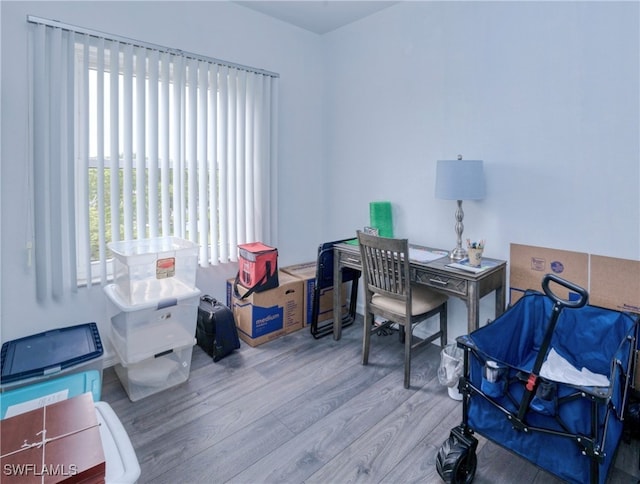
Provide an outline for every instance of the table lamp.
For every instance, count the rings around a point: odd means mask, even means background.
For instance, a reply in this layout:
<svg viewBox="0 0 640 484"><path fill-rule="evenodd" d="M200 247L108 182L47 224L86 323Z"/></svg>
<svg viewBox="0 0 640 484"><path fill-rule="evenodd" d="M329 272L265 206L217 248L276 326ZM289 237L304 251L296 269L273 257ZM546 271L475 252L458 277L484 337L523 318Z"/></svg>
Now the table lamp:
<svg viewBox="0 0 640 484"><path fill-rule="evenodd" d="M436 198L450 200L457 200L457 210L455 214L456 221L455 228L457 236L457 244L450 254L451 260L460 260L466 257L466 251L462 246L463 220L464 214L462 207L462 200L482 200L485 195L485 183L482 160L462 160L462 156L458 156L458 160L438 160L436 170L436 181L435 194Z"/></svg>

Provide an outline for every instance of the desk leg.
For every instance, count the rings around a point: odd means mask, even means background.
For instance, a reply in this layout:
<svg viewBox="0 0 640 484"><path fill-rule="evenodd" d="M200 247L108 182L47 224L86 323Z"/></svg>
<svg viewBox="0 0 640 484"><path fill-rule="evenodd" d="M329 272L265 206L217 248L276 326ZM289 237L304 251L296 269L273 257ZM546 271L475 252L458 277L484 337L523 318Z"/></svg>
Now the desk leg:
<svg viewBox="0 0 640 484"><path fill-rule="evenodd" d="M479 285L474 282L470 282L468 286L468 297L466 301L468 314L468 333L470 333L479 327L479 306L480 302L479 291Z"/></svg>
<svg viewBox="0 0 640 484"><path fill-rule="evenodd" d="M342 326L341 309L341 291L334 288L341 288L341 281L342 277L340 263L339 264L340 258L337 250L334 248L333 275L333 334L334 340L339 340L341 337Z"/></svg>
<svg viewBox="0 0 640 484"><path fill-rule="evenodd" d="M503 270L501 274L501 286L495 289L495 316L496 318L503 314L505 310L506 296L506 270Z"/></svg>
<svg viewBox="0 0 640 484"><path fill-rule="evenodd" d="M479 321L480 299L479 295L480 287L477 282L470 282L468 286L469 292L466 302L468 311L468 332L470 333L479 327ZM506 290L506 270L502 270L500 274L500 285L495 287L495 316L496 318L502 314L505 310Z"/></svg>

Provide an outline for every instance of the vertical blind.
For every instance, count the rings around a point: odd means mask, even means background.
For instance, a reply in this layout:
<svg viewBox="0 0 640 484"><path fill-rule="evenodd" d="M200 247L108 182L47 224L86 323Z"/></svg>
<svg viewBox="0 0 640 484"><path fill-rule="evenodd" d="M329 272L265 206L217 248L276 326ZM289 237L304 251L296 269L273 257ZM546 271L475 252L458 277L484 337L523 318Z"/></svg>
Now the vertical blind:
<svg viewBox="0 0 640 484"><path fill-rule="evenodd" d="M32 99L32 134L35 268L38 300L63 298L65 291L76 291L79 284L105 283L110 275L108 242L173 235L198 243L200 247L199 264L204 267L237 260L237 244L258 240L275 245L276 228L277 74L40 19L29 16L31 41Z"/></svg>

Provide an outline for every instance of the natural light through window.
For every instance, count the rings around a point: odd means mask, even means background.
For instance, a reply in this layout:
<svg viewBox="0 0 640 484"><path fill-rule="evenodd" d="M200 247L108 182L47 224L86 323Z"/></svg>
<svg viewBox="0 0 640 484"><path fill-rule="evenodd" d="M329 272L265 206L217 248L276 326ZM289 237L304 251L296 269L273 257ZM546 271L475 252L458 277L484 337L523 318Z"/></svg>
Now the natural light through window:
<svg viewBox="0 0 640 484"><path fill-rule="evenodd" d="M39 298L62 291L60 287L73 289L79 285L107 282L110 276L108 243L115 241L171 236L187 239L199 245L199 264L203 267L237 260L237 244L259 240L268 241L275 235L275 179L277 119L277 74L159 46L115 37L111 38L86 30L31 18L34 124L33 142L36 222L34 227ZM64 213L55 221L53 213Z"/></svg>

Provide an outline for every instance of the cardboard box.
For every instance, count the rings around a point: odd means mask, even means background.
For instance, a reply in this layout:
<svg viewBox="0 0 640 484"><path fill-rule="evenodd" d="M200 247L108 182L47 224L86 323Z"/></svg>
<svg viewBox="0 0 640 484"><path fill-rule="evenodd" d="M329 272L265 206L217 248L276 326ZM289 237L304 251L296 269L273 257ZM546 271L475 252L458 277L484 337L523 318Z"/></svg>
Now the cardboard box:
<svg viewBox="0 0 640 484"><path fill-rule="evenodd" d="M281 270L298 278L304 282L304 326L310 325L312 321L313 298L315 287L317 265L316 261L299 264L281 268ZM318 322L321 322L333 319L333 287L321 289L320 293ZM342 315L345 317L348 311L346 300L347 288L347 283L343 283L341 290L341 299Z"/></svg>
<svg viewBox="0 0 640 484"><path fill-rule="evenodd" d="M510 252L510 300L512 304L520 298L524 290L529 289L541 290L541 280L546 273L554 273L561 277L586 289L589 293L589 304L615 310L640 314L640 261L623 259L562 250L515 244L511 244ZM568 289L553 287L554 291L561 297L567 299Z"/></svg>
<svg viewBox="0 0 640 484"><path fill-rule="evenodd" d="M227 281L227 304L233 311L240 338L251 346L257 346L277 338L284 334L290 333L301 329L303 325L303 310L304 300L302 280L291 275L280 271L278 275L279 279L279 287L252 294L244 300L239 297L248 292L246 288L240 285L238 287L239 296L235 294L234 287L235 278Z"/></svg>
<svg viewBox="0 0 640 484"><path fill-rule="evenodd" d="M595 255L590 255L590 304L615 310L640 314L640 261L629 260Z"/></svg>
<svg viewBox="0 0 640 484"><path fill-rule="evenodd" d="M511 244L510 249L510 304L514 304L523 294L528 289L542 291L541 283L544 276L548 273L552 273L588 290L589 274L589 256L585 253L516 244ZM561 286L554 285L552 289L558 296L564 299L569 299L569 291Z"/></svg>
<svg viewBox="0 0 640 484"><path fill-rule="evenodd" d="M99 482L105 482L105 458L94 403L90 392L78 396L14 416L3 420L1 425L0 462L3 483L20 483Z"/></svg>

